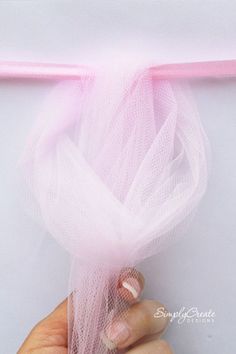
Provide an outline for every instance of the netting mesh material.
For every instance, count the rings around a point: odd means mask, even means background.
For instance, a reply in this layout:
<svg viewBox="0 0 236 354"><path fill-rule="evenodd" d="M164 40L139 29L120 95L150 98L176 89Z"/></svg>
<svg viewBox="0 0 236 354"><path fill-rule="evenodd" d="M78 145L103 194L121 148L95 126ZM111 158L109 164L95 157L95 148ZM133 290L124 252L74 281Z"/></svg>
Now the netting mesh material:
<svg viewBox="0 0 236 354"><path fill-rule="evenodd" d="M47 98L32 131L21 161L21 165L30 191L30 197L34 204L34 209L46 228L71 255L73 262L71 273L69 292L69 354L103 354L116 352L115 346L106 341L106 328L116 318L124 316L128 305L125 297L120 298L118 281L121 270L125 267L134 267L143 259L155 253L176 234L175 230L182 225L198 204L206 189L208 169L207 164L208 143L187 85L155 79L147 69L134 71L111 68L111 70L100 70L93 76L78 80L64 81L57 84Z"/></svg>

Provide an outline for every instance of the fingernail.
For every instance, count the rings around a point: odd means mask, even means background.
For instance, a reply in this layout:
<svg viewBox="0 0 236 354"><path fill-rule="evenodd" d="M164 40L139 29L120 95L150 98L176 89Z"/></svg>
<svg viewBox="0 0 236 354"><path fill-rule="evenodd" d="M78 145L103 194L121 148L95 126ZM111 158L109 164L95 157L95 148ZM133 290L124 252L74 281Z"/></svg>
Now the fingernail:
<svg viewBox="0 0 236 354"><path fill-rule="evenodd" d="M119 321L110 326L107 330L106 328L106 334L105 339L103 335L102 339L104 343L108 348L109 349L114 349L118 346L117 345L121 344L127 340L129 338L130 334L130 330L124 321Z"/></svg>
<svg viewBox="0 0 236 354"><path fill-rule="evenodd" d="M122 282L122 286L129 291L132 295L134 299L137 299L139 296L141 292L141 288L139 282L136 278L127 278Z"/></svg>
<svg viewBox="0 0 236 354"><path fill-rule="evenodd" d="M101 332L100 337L105 346L110 350L113 350L117 348L115 347L117 347L115 343L114 343L108 338L104 332L105 331Z"/></svg>

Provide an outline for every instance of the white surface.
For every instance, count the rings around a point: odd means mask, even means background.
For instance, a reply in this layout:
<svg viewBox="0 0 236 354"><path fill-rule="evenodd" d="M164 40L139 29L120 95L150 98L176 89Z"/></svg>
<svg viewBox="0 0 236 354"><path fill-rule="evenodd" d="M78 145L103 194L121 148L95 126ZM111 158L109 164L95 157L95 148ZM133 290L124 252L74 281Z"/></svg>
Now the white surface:
<svg viewBox="0 0 236 354"><path fill-rule="evenodd" d="M92 61L102 53L102 47L110 47L124 39L129 42L132 49L153 52L157 62L166 62L208 59L227 59L236 58L236 3L232 1L140 1L133 0L115 1L21 1L0 1L0 59L50 61L79 63ZM236 80L210 80L193 84L200 112L212 145L213 158L212 171L208 192L188 235L157 257L141 265L147 279L146 296L160 299L172 311L177 311L183 306L188 307L197 306L200 311L211 309L217 313L214 325L194 324L172 325L166 335L178 354L227 354L236 352L235 335L235 300L236 296L235 273L236 221L235 217L236 195L236 165L235 161L236 135ZM0 83L0 271L0 353L13 354L34 324L51 310L66 295L69 260L65 252L23 212L19 199L19 186L17 182L16 162L24 145L24 141L42 101L51 85L4 81Z"/></svg>

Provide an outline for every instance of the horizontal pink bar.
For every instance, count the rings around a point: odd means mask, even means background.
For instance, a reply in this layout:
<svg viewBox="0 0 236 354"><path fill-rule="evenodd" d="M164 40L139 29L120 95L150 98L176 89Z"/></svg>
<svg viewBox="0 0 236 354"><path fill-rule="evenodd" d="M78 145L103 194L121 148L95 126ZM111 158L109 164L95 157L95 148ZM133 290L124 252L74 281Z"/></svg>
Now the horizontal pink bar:
<svg viewBox="0 0 236 354"><path fill-rule="evenodd" d="M0 62L0 78L4 78L6 79L10 78L17 79L40 79L44 80L77 79L88 76L89 72L91 77L92 71L87 68L87 67L79 65L44 63L17 62Z"/></svg>
<svg viewBox="0 0 236 354"><path fill-rule="evenodd" d="M221 61L198 62L186 63L169 64L152 67L151 70L155 76L159 79L181 79L212 78L236 77L236 60L225 60Z"/></svg>
<svg viewBox="0 0 236 354"><path fill-rule="evenodd" d="M15 62L0 62L0 79L33 79L50 80L73 79L80 79L86 77L90 77L94 75L92 69L84 66L78 65L43 63ZM165 79L169 80L174 79L186 79L211 78L236 77L236 60L224 60L222 61L196 62L190 63L181 63L161 65L149 68L153 75L158 79Z"/></svg>

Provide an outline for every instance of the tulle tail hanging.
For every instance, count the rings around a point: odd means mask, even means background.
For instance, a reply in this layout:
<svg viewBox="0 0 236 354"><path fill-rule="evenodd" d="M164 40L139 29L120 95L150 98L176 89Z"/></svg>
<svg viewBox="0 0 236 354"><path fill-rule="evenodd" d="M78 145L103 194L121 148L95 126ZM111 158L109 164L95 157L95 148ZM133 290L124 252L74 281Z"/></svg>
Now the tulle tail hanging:
<svg viewBox="0 0 236 354"><path fill-rule="evenodd" d="M83 264L75 259L72 266L70 287L71 293L69 297L69 304L68 308L69 318L69 353L117 353L115 345L109 338L109 329L112 323L119 318L123 318L128 307L127 294L123 290L120 282L121 268L116 266L93 265ZM135 277L130 270L129 275Z"/></svg>
<svg viewBox="0 0 236 354"><path fill-rule="evenodd" d="M173 83L155 78L150 69L124 70L114 66L109 70L98 70L94 76L87 75L83 80L64 81L57 85L45 102L37 123L32 133L21 162L26 180L30 188L28 196L34 204L36 212L48 230L71 255L73 259L69 294L69 354L105 354L116 351L106 340L106 329L114 318L122 315L127 305L125 299L121 299L119 292L119 276L122 268L135 266L143 259L155 253L172 238L176 236L176 227L182 225L198 204L206 189L208 171L207 164L208 144L197 113L186 85Z"/></svg>

